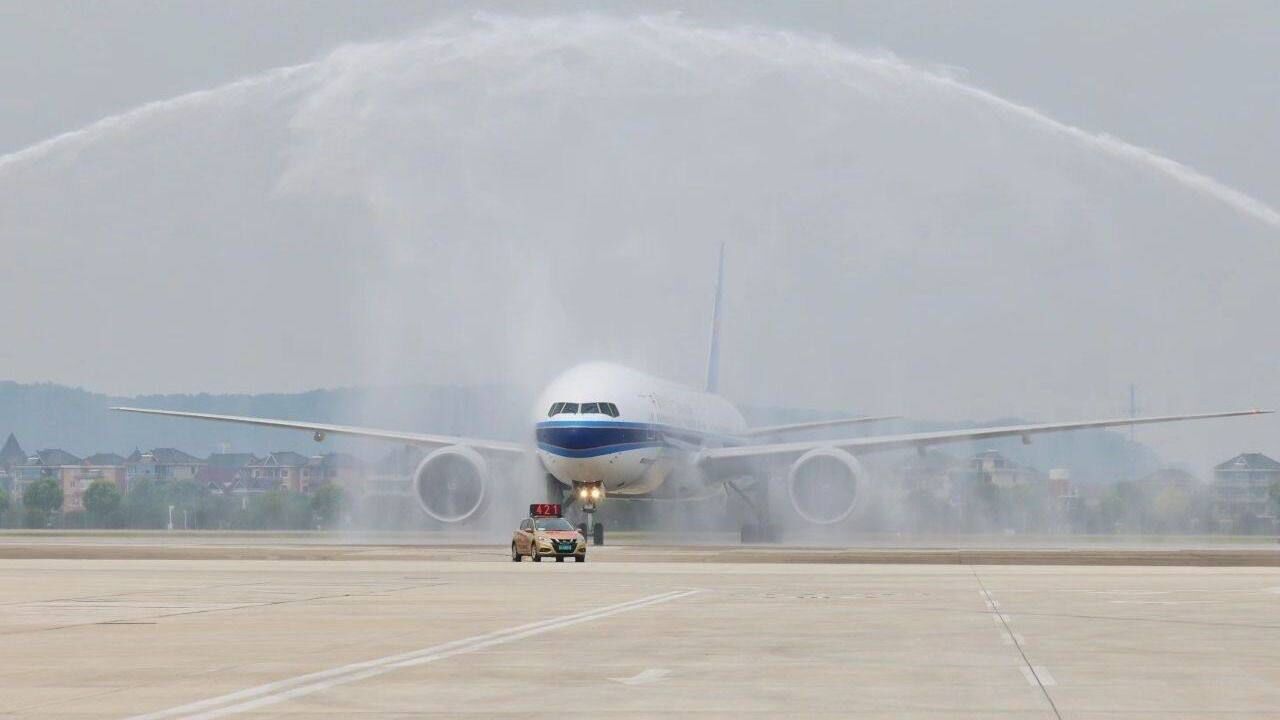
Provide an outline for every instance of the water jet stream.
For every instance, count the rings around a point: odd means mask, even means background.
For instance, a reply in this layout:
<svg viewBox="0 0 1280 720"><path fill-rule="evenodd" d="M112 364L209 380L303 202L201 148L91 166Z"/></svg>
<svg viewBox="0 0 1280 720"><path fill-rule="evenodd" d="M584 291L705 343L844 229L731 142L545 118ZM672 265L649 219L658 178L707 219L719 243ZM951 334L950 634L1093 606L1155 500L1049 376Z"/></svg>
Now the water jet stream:
<svg viewBox="0 0 1280 720"><path fill-rule="evenodd" d="M676 18L662 16L629 21L588 17L589 22L628 24L654 32L683 35L686 42L705 42L711 46L739 45L752 41L788 48L807 48L835 65L846 64L900 75L979 101L997 111L1025 120L1041 129L1158 174L1270 226L1280 228L1280 211L1260 200L1164 155L1106 134L1092 132L1061 122L1032 108L955 79L908 64L892 56L862 54L828 40L808 38L793 32L715 29L696 26ZM125 132L138 123L161 114L197 108L206 103L230 99L250 89L308 78L313 82L321 81L318 72L343 55L341 48L322 60L274 69L220 86L145 104L128 111L103 118L87 126L55 136L0 157L0 174L27 163L35 163L55 152L66 151ZM449 48L450 34L464 25L444 23L404 39L364 45L366 56L380 47L417 41L425 47ZM490 16L479 16L481 28L493 29L528 21ZM573 19L533 21L541 24L572 23Z"/></svg>

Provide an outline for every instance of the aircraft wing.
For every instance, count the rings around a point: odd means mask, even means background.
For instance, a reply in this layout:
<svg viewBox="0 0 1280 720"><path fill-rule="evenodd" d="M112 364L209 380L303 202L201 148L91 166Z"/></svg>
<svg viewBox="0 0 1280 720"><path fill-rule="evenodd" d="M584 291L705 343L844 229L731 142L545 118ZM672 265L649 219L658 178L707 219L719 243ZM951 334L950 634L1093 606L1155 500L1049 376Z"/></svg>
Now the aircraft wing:
<svg viewBox="0 0 1280 720"><path fill-rule="evenodd" d="M384 440L426 447L437 447L455 445L465 445L480 450L509 454L525 454L528 449L516 443L441 435L412 433L359 427L251 417L126 407L111 407L116 411L244 424L275 428L302 430L314 433L320 440L326 435L341 435Z"/></svg>
<svg viewBox="0 0 1280 720"><path fill-rule="evenodd" d="M759 437L831 427L871 423L881 421L898 419L902 416L889 415L887 416L870 416L830 420L813 421L781 425L757 427L751 428L739 434L744 438Z"/></svg>
<svg viewBox="0 0 1280 720"><path fill-rule="evenodd" d="M840 448L856 454L874 451L908 448L922 448L932 445L959 441L1020 436L1028 443L1031 435L1082 429L1092 429L1250 415L1267 414L1272 410L1248 410L1180 415L1140 417L1057 423L1031 424L891 435L872 436L839 440L818 440L704 449L700 454L700 462L734 459L774 457L798 455L817 448Z"/></svg>

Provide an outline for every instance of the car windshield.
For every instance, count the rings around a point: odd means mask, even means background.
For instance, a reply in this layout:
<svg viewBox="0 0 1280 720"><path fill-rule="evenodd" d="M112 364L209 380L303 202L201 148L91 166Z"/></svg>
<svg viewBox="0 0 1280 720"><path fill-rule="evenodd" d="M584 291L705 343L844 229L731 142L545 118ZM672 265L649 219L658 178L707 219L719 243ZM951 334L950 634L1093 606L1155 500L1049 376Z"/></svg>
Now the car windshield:
<svg viewBox="0 0 1280 720"><path fill-rule="evenodd" d="M564 518L540 518L535 520L536 528L540 530L557 531L571 531L575 528Z"/></svg>

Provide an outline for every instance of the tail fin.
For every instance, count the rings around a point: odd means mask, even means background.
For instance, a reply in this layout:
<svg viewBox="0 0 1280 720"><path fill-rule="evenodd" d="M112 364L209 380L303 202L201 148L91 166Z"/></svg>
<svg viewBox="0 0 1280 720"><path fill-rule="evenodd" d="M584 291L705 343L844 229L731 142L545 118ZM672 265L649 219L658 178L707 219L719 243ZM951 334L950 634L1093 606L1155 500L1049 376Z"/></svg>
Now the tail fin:
<svg viewBox="0 0 1280 720"><path fill-rule="evenodd" d="M724 273L725 245L722 241L720 252L714 302L706 382L706 391L710 393L718 392L720 331Z"/></svg>

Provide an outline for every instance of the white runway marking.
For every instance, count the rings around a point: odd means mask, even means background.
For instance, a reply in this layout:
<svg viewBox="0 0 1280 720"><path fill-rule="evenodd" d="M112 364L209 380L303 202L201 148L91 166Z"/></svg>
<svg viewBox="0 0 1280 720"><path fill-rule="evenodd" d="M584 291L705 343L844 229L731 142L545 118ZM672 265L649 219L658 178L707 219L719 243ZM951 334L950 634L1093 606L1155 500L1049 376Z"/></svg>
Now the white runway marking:
<svg viewBox="0 0 1280 720"><path fill-rule="evenodd" d="M999 611L999 603L986 588L976 570L972 572L980 587L980 594L983 598L990 615L998 627L1002 643L1016 648L1020 659L1019 669L1029 684L1037 689L1056 717L1061 720L1062 716L1047 688L1056 685L1056 681L1044 666L1031 664L1025 649L1025 639L1021 634L1013 632L1010 624L1012 617Z"/></svg>
<svg viewBox="0 0 1280 720"><path fill-rule="evenodd" d="M400 654L352 664L278 681L153 713L133 717L129 720L161 720L183 717L191 720L216 718L241 713L390 672L396 669L416 666L542 634L554 630L690 596L698 590L666 592L596 609L496 631Z"/></svg>
<svg viewBox="0 0 1280 720"><path fill-rule="evenodd" d="M627 678L610 678L608 679L625 685L640 685L655 682L663 679L672 673L666 669L651 668L641 672L634 676Z"/></svg>
<svg viewBox="0 0 1280 720"><path fill-rule="evenodd" d="M1155 605L1176 605L1195 604L1216 603L1216 600L1183 600L1179 601L1173 600L1160 601L1156 600L1111 600L1110 603L1115 604Z"/></svg>
<svg viewBox="0 0 1280 720"><path fill-rule="evenodd" d="M1010 633L1002 629L1001 632L1001 640L1004 645L1019 645L1021 646L1026 644L1024 636L1018 633Z"/></svg>
<svg viewBox="0 0 1280 720"><path fill-rule="evenodd" d="M1044 666L1038 666L1029 667L1024 665L1019 668L1030 685L1048 687L1057 685L1055 680Z"/></svg>

